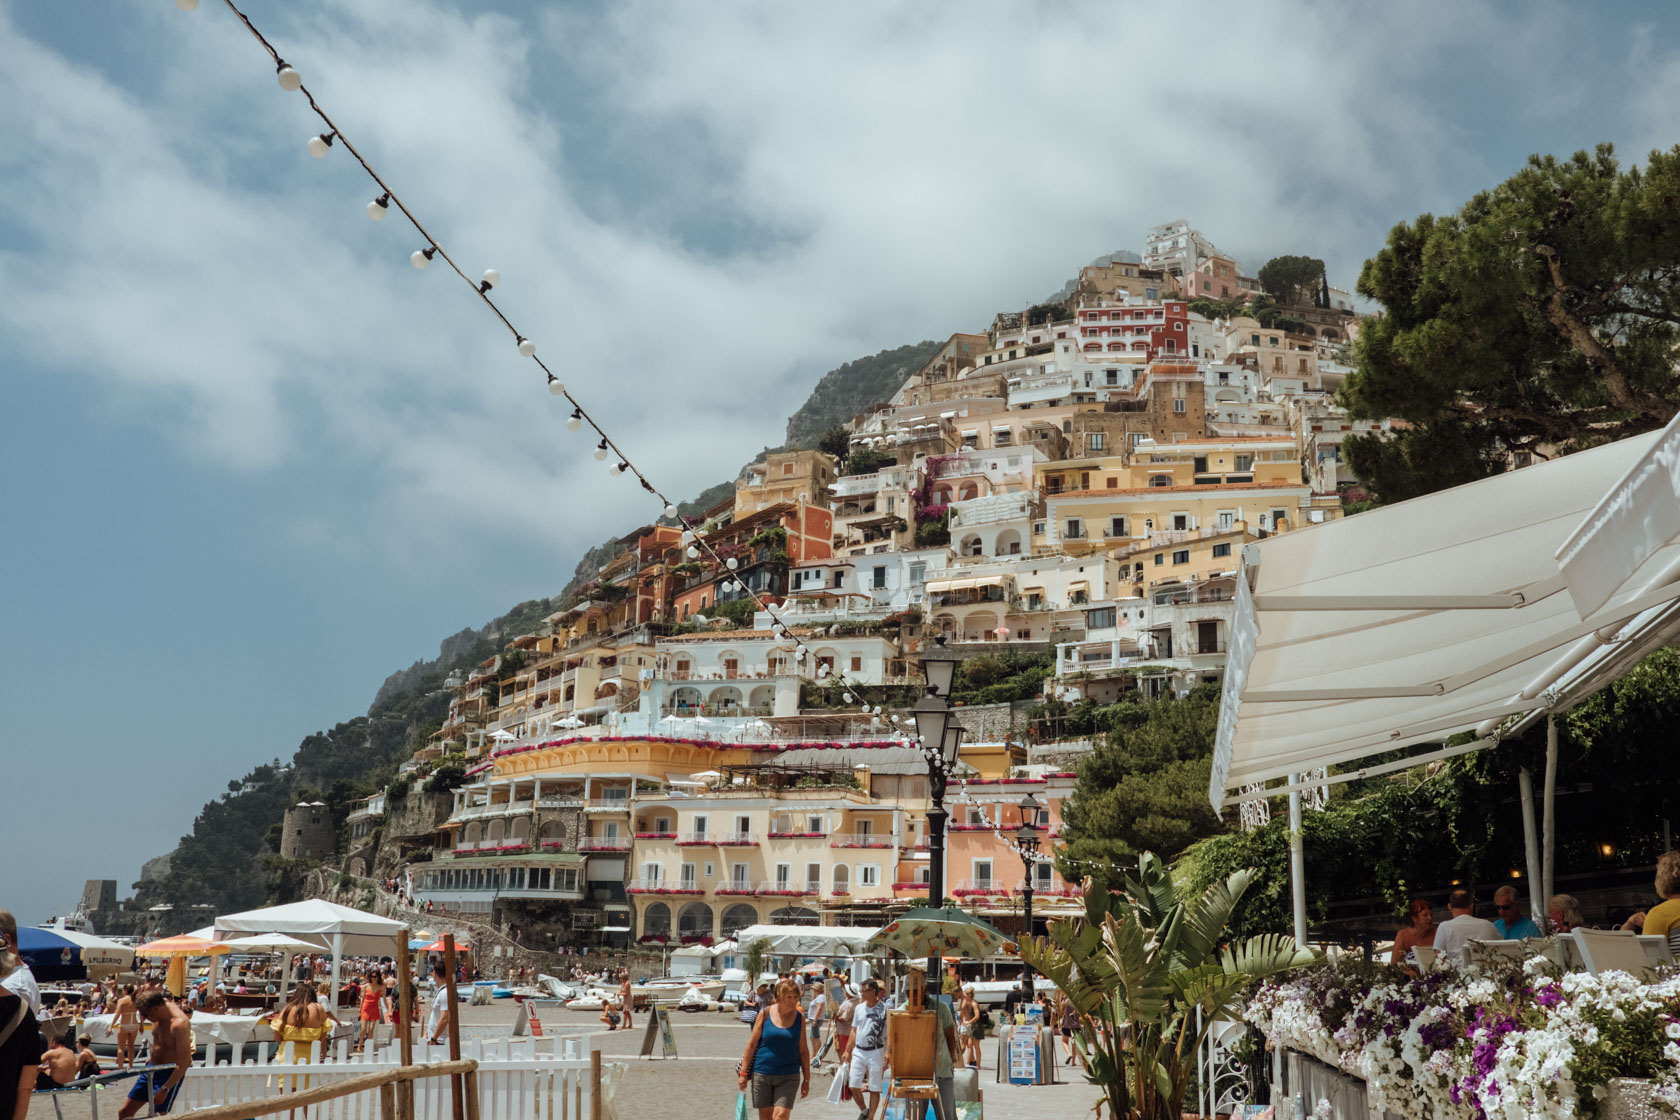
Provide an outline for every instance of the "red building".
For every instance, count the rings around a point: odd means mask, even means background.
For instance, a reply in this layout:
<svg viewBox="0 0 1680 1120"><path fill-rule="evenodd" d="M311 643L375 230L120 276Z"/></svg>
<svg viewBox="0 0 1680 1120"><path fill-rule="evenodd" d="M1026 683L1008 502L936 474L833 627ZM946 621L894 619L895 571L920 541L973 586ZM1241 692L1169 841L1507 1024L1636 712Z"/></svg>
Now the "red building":
<svg viewBox="0 0 1680 1120"><path fill-rule="evenodd" d="M1166 355L1184 355L1189 353L1187 306L1183 301L1170 300L1159 303L1147 304L1106 305L1080 308L1076 314L1082 351L1087 354L1128 353L1145 355L1148 361Z"/></svg>

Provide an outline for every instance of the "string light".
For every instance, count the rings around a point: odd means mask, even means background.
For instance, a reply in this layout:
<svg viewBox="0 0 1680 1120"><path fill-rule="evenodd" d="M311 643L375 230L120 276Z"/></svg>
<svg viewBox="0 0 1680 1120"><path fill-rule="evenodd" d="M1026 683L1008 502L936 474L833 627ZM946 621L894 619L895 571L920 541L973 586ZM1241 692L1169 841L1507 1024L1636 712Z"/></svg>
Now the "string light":
<svg viewBox="0 0 1680 1120"><path fill-rule="evenodd" d="M309 141L309 154L321 159L336 139L381 191L365 208L370 220L381 221L394 205L426 242L426 247L412 252L410 262L417 270L425 268L439 255L514 336L519 354L534 361L547 377L550 391L574 406L566 426L576 432L586 423L601 437L593 455L602 462L615 452L619 458L614 474L633 473L643 489L663 503L665 516L683 521L675 502L665 496L623 451L537 355L534 343L517 331L489 294L501 281L496 269L487 270L478 281L471 280L383 179L304 86L300 73L286 62L234 0L222 0L274 63L277 82L287 92L302 92L310 107L327 129ZM703 554L715 568L738 569L736 557L723 558L704 538L685 530L684 541L695 541L688 551L689 559L697 559ZM768 613L774 634L786 640L791 632L775 606L737 579L732 581L734 588L744 590L757 609ZM190 12L198 7L199 0L174 0L179 9ZM844 674L830 672L831 684L847 684Z"/></svg>

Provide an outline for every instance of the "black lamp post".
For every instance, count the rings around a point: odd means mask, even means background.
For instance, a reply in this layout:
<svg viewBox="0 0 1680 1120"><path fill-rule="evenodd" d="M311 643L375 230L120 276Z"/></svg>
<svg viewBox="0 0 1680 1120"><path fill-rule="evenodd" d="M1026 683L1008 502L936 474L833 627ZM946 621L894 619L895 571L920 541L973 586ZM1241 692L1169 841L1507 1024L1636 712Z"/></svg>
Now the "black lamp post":
<svg viewBox="0 0 1680 1120"><path fill-rule="evenodd" d="M1015 833L1015 847L1023 862L1025 877L1023 892L1025 925L1024 936L1032 937L1032 904L1038 847L1043 830L1038 823L1041 805L1029 792L1018 805L1021 822ZM1023 961L1022 976L1022 993L1027 1002L1032 1002L1034 989L1031 967Z"/></svg>
<svg viewBox="0 0 1680 1120"><path fill-rule="evenodd" d="M927 685L926 694L915 704L914 715L923 753L928 765L931 803L927 821L930 855L929 906L941 907L944 897L944 847L947 815L944 800L949 776L956 766L965 729L950 722L949 695L961 657L946 648L944 636L935 639L935 646L921 655L920 662ZM938 983L941 975L937 951L930 956L927 976L930 983Z"/></svg>

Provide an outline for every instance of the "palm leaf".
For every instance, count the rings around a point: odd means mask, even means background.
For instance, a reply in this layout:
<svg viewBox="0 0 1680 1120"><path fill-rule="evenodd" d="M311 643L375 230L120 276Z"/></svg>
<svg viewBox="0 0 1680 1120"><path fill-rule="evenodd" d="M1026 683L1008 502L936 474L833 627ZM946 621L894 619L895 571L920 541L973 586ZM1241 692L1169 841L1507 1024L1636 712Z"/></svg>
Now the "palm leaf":
<svg viewBox="0 0 1680 1120"><path fill-rule="evenodd" d="M1189 907L1180 941L1182 964L1194 967L1215 958L1219 945L1225 938L1231 914L1256 877L1252 871L1242 870L1231 874L1224 883L1211 883L1195 904Z"/></svg>

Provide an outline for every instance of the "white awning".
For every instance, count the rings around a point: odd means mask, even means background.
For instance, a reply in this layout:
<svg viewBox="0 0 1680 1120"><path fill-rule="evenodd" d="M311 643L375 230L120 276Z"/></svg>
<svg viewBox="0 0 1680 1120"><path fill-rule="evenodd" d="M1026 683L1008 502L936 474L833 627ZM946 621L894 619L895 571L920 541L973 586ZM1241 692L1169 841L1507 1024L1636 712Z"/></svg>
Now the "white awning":
<svg viewBox="0 0 1680 1120"><path fill-rule="evenodd" d="M1244 547L1209 797L1216 807L1240 799L1226 793L1468 731L1490 736L1509 717L1565 705L1602 687L1680 629L1680 547L1661 525L1680 526L1680 493L1671 468L1680 457L1680 417L1670 428L1352 517L1288 532Z"/></svg>

